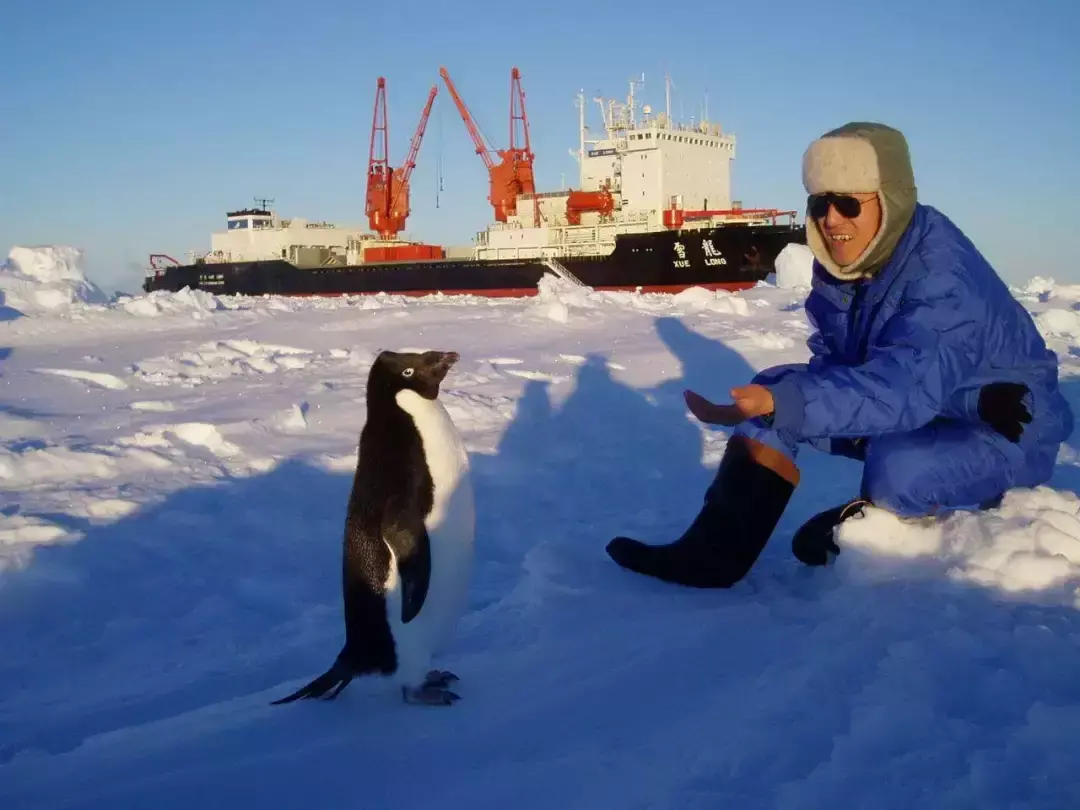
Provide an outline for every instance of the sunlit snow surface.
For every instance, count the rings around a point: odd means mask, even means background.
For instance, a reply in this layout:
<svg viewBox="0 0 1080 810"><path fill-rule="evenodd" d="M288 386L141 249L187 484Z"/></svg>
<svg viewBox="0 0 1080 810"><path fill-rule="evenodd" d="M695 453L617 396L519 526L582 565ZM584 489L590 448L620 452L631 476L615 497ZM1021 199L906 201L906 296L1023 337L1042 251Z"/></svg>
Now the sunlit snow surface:
<svg viewBox="0 0 1080 810"><path fill-rule="evenodd" d="M860 465L807 450L800 458L804 478L771 543L750 576L728 592L682 590L621 571L603 552L611 535L628 532L657 543L676 535L695 512L728 437L693 421L681 399L687 386L719 401L761 367L806 358L805 290L788 281L734 295L694 290L675 296L597 293L550 284L533 300L374 297L332 300L218 299L204 293L156 294L104 304L75 279L54 278L43 306L28 274L8 266L0 345L0 808L241 808L756 808L1080 808L1080 456L1071 438L1048 488L1011 492L1000 510L908 525L878 511L845 526L835 568L805 570L790 555L790 535L807 516L855 494ZM447 709L406 706L387 681L355 681L336 701L267 705L327 668L341 644L340 542L369 365L379 348L450 348L463 356L442 389L444 401L472 453L479 517L476 566L468 612L441 666L459 673L461 701ZM1080 290L1036 278L1018 292L1061 357L1064 390L1080 415ZM21 265L74 259L29 252Z"/></svg>

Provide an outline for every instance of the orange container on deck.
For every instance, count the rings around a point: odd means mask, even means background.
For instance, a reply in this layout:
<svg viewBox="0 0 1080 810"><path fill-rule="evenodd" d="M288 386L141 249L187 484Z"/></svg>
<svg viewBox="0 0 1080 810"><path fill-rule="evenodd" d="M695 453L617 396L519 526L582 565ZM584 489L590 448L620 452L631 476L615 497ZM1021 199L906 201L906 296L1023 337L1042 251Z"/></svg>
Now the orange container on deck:
<svg viewBox="0 0 1080 810"><path fill-rule="evenodd" d="M370 247L364 250L364 263L402 261L429 260L446 258L442 246L414 243L401 245Z"/></svg>

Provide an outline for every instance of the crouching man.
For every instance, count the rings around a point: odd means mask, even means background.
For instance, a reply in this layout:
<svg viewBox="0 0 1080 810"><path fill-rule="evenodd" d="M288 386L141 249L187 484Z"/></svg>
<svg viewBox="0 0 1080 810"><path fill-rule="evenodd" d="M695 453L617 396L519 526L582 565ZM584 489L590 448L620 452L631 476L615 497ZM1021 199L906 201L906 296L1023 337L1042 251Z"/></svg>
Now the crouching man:
<svg viewBox="0 0 1080 810"><path fill-rule="evenodd" d="M687 406L703 422L736 426L699 514L678 541L652 546L623 536L609 542L607 553L625 569L692 587L729 587L746 575L767 543L800 479L796 453L805 445L864 461L861 491L849 501L812 517L796 532L792 551L807 565L821 565L837 551L833 529L868 503L908 518L993 506L1010 487L1033 487L1049 480L1060 445L1073 430L1073 414L1058 388L1058 357L1046 347L1030 316L967 237L940 211L918 202L907 142L901 133L878 123L850 123L813 141L803 156L803 182L808 195L807 242L816 259L806 310L813 327L809 363L762 370L749 384L732 390L733 404L717 405L688 390Z"/></svg>

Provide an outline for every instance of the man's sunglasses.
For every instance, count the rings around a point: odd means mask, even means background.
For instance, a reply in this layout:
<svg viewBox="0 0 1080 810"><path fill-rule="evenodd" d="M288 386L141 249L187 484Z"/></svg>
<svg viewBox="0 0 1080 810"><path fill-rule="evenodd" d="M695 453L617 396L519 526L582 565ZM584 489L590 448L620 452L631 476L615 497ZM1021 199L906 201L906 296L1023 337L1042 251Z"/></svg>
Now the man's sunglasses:
<svg viewBox="0 0 1080 810"><path fill-rule="evenodd" d="M834 206L840 215L849 219L859 216L863 203L858 199L850 195L830 193L813 194L808 197L808 211L812 218L823 218L827 215L830 205Z"/></svg>

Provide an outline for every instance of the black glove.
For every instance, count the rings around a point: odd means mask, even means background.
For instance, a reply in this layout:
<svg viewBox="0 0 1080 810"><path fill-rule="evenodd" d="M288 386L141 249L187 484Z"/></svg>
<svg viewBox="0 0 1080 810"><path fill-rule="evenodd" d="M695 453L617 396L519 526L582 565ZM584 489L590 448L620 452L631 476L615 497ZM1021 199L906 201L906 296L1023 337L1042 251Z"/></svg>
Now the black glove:
<svg viewBox="0 0 1080 810"><path fill-rule="evenodd" d="M1025 385L1017 383L1001 382L987 385L981 389L978 402L978 414L981 419L1013 443L1017 443L1023 430L1023 425L1032 422L1032 416L1021 400L1030 393L1030 389Z"/></svg>

